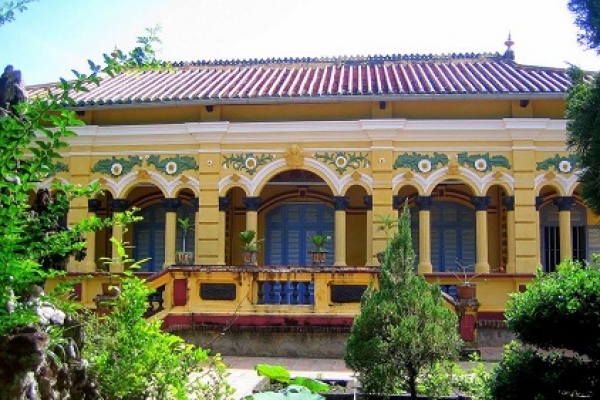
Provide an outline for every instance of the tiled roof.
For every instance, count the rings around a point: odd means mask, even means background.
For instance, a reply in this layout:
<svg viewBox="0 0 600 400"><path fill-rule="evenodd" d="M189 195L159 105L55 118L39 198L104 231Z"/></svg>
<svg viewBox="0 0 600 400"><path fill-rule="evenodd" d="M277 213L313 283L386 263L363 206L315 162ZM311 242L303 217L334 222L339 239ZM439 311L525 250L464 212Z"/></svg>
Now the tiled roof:
<svg viewBox="0 0 600 400"><path fill-rule="evenodd" d="M355 57L209 61L186 63L175 63L171 71L150 71L139 73L125 73L113 78L106 78L100 87L92 86L89 92L76 94L75 99L81 107L94 106L127 105L168 102L197 102L207 104L228 104L235 103L340 101L365 99L388 100L424 97L452 98L468 96L522 98L549 97L562 98L571 85L565 69L526 66L515 63L511 58L498 54L471 54L429 55L404 55ZM31 95L37 93L42 87L29 87Z"/></svg>

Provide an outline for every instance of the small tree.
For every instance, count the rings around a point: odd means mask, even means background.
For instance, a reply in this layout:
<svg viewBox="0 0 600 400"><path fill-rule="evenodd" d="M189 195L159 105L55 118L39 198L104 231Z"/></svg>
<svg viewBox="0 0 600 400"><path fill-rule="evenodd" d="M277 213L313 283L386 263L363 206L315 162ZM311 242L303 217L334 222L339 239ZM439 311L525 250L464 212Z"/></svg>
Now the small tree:
<svg viewBox="0 0 600 400"><path fill-rule="evenodd" d="M413 269L416 257L412 247L409 210L406 204L398 223L399 229L387 246L385 261L381 264L380 289L371 285L362 297L360 313L355 318L350 337L346 345L345 360L348 366L359 373L359 378L363 392L390 394L403 390L409 392L413 399L417 399L417 380L426 372L435 368L440 362L457 359L462 342L457 332L457 315L445 305L439 285L430 285L423 276L414 275Z"/></svg>
<svg viewBox="0 0 600 400"><path fill-rule="evenodd" d="M495 399L520 399L524 398L551 399L571 398L582 395L597 399L600 395L600 340L600 269L597 259L590 266L567 260L557 266L557 271L547 275L539 271L533 283L529 285L524 293L514 294L507 306L506 315L508 327L516 334L517 339L528 346L528 350L515 343L511 345L504 354L501 362L494 372L492 392ZM573 355L566 355L565 349Z"/></svg>

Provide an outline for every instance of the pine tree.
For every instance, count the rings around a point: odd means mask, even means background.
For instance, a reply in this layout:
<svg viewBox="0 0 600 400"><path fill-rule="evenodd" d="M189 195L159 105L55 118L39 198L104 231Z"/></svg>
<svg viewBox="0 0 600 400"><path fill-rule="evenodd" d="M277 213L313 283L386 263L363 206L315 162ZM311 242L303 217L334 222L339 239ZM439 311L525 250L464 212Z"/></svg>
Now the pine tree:
<svg viewBox="0 0 600 400"><path fill-rule="evenodd" d="M358 372L362 390L367 393L392 394L400 389L410 393L413 399L417 398L417 378L443 361L453 361L457 359L462 342L457 331L457 315L446 306L438 284L430 285L423 276L414 274L415 254L412 245L410 225L410 213L406 204L398 224L399 229L387 247L385 259L381 266L380 287L370 286L361 299L361 311L355 318L350 337L346 345L345 361L349 367Z"/></svg>

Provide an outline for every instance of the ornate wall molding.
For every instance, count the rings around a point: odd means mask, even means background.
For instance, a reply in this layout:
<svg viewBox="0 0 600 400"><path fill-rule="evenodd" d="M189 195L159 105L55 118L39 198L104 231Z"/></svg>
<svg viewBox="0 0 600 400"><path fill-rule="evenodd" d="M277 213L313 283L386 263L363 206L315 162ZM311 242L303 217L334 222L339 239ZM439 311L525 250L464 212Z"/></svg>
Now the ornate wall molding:
<svg viewBox="0 0 600 400"><path fill-rule="evenodd" d="M163 158L158 155L151 155L146 159L147 164L154 166L157 170L165 173L168 175L176 176L187 170L199 170L199 166L194 157L188 156L182 156L176 155L172 157L167 157Z"/></svg>
<svg viewBox="0 0 600 400"><path fill-rule="evenodd" d="M502 167L507 169L511 168L508 158L502 155L496 155L492 156L488 153L480 154L476 154L470 155L466 152L462 152L457 154L458 162L459 165L468 166L480 172L488 172L492 170L492 167Z"/></svg>
<svg viewBox="0 0 600 400"><path fill-rule="evenodd" d="M231 166L234 170L239 171L246 171L249 175L253 175L260 167L266 164L274 159L274 156L270 154L257 154L250 152L251 153L234 154L227 156L223 156L223 160L222 165L226 168Z"/></svg>
<svg viewBox="0 0 600 400"><path fill-rule="evenodd" d="M142 160L140 156L132 156L119 158L112 156L114 157L99 160L95 163L90 172L97 172L102 174L111 176L115 178L130 173L134 166L142 166Z"/></svg>
<svg viewBox="0 0 600 400"><path fill-rule="evenodd" d="M550 167L553 167L556 172L563 174L568 174L573 173L575 168L579 167L580 163L580 157L574 154L570 154L569 156L560 156L558 153L554 156L546 159L536 164L536 170L550 170Z"/></svg>
<svg viewBox="0 0 600 400"><path fill-rule="evenodd" d="M369 156L366 153L338 151L338 152L315 153L314 158L333 166L339 175L343 175L350 167L355 170L362 167L367 168L370 166Z"/></svg>
<svg viewBox="0 0 600 400"><path fill-rule="evenodd" d="M405 153L397 156L394 165L394 169L405 168L410 168L411 170L416 172L427 173L438 168L438 165L444 166L448 165L449 159L446 155L434 152L432 156L414 152L410 153Z"/></svg>

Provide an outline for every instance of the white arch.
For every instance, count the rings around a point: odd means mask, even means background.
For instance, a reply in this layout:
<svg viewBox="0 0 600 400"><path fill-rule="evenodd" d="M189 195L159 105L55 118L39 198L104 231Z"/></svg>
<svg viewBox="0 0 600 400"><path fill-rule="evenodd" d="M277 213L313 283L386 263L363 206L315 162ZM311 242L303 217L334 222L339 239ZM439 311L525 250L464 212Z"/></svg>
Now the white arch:
<svg viewBox="0 0 600 400"><path fill-rule="evenodd" d="M180 186L184 185L187 183L182 182L182 175L179 175L177 178L167 183L166 187L167 193L167 197L173 197L172 195L179 185ZM198 192L200 189L200 181L192 177L186 175L187 180L188 178L188 183Z"/></svg>
<svg viewBox="0 0 600 400"><path fill-rule="evenodd" d="M564 195L571 195L573 192L579 180L579 177L582 171L580 170L575 170L571 175L567 176L560 174L555 174L554 178L550 180L547 179L547 172L539 174L535 177L535 189L537 193L541 186L546 182L551 182L556 183L562 188Z"/></svg>
<svg viewBox="0 0 600 400"><path fill-rule="evenodd" d="M515 183L514 177L507 173L503 172L501 173L502 177L502 181L508 184L510 188L512 193L514 193L514 189ZM495 180L494 175L497 173L491 172L481 177L482 188L481 190L483 195L483 189L491 182Z"/></svg>
<svg viewBox="0 0 600 400"><path fill-rule="evenodd" d="M567 189L565 193L568 195L572 195L574 191L576 186L578 185L580 176L583 172L582 170L577 170L573 172L573 173L570 177L566 179L565 183L566 185L566 189Z"/></svg>
<svg viewBox="0 0 600 400"><path fill-rule="evenodd" d="M359 180L363 182L368 186L372 193L373 185L373 178L369 175L362 173L358 173L360 174L360 176ZM353 176L352 177L353 173L352 174L348 174L342 177L340 180L342 187L346 187L350 182L355 180Z"/></svg>
<svg viewBox="0 0 600 400"><path fill-rule="evenodd" d="M449 167L444 167L437 170L427 177L415 172L411 180L420 187L423 193L428 193L432 190L434 185L447 174ZM494 176L497 172L491 172L481 177L476 172L468 168L458 167L459 175L468 179L479 191L478 195L482 195L487 185L495 179ZM502 171L502 180L509 185L512 191L514 191L515 181L513 176ZM402 181L407 180L405 177L406 173L402 173L395 176L392 183L393 183L394 191Z"/></svg>
<svg viewBox="0 0 600 400"><path fill-rule="evenodd" d="M304 160L304 165L312 167L326 176L333 185L336 192L335 195L340 195L344 185L340 179L338 179L333 171L325 165L318 161L311 158L305 157ZM278 160L271 162L264 168L258 172L254 178L253 178L249 187L251 195L256 195L256 189L266 177L272 172L277 169L284 167L286 163L286 159L278 159Z"/></svg>
<svg viewBox="0 0 600 400"><path fill-rule="evenodd" d="M412 183L416 184L419 188L419 193L425 193L425 187L428 185L426 179L422 175L418 174L413 174ZM392 185L394 193L396 193L400 184L404 181L408 181L408 178L405 178L406 172L395 175L392 180Z"/></svg>
<svg viewBox="0 0 600 400"><path fill-rule="evenodd" d="M220 180L218 184L219 192L220 194L224 188L230 184L235 183L235 185L242 186L246 188L247 193L251 193L250 189L251 185L251 181L246 177L242 175L236 175L240 178L237 182L233 182L232 177L234 175L228 175Z"/></svg>

